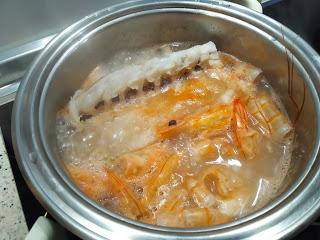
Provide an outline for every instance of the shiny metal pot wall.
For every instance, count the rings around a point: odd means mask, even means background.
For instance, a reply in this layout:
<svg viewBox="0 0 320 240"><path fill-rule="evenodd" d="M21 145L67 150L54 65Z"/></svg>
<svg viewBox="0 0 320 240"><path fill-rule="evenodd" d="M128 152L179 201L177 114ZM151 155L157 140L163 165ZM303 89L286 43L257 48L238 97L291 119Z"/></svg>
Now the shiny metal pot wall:
<svg viewBox="0 0 320 240"><path fill-rule="evenodd" d="M216 1L139 1L120 5L100 11L71 26L50 42L33 64L21 85L15 104L13 114L13 140L20 169L33 192L46 209L64 226L78 235L87 239L123 238L140 239L185 239L189 238L234 239L253 237L260 239L274 239L290 235L313 219L320 206L319 135L319 111L320 67L316 62L317 54L300 37L270 18L237 5ZM162 43L191 41L195 43L202 43L213 40L220 50L230 53L263 69L265 74L282 99L293 122L296 118L296 142L290 172L277 198L264 208L253 214L228 224L206 228L190 229L177 229L146 225L118 215L103 208L83 195L72 183L64 171L57 152L55 137L55 116L58 109L65 104L95 66L107 61L119 50L143 48ZM288 67L294 66L290 83L292 91L288 92Z"/></svg>

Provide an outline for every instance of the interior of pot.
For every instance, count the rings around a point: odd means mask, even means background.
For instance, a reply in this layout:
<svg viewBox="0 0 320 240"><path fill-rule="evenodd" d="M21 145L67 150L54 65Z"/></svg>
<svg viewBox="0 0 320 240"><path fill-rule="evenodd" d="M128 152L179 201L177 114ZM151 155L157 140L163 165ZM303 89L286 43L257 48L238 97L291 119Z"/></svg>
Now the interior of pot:
<svg viewBox="0 0 320 240"><path fill-rule="evenodd" d="M279 194L283 193L291 186L296 183L295 181L307 167L312 149L316 140L316 115L315 106L308 85L304 83L306 72L298 57L294 58L278 40L255 27L238 19L224 16L215 12L211 16L199 13L173 12L152 13L131 17L115 23L102 25L97 29L85 34L80 41L74 41L60 58L50 74L49 84L43 95L44 106L43 121L45 132L46 143L50 148L55 159L59 161L59 155L56 149L55 126L56 113L62 106L66 104L74 93L81 85L96 66L101 65L111 60L117 52L125 50L135 50L162 44L176 42L190 42L197 44L213 41L216 45L218 50L229 53L262 69L265 75L281 99L287 110L291 120L295 125L296 140L290 170L284 185ZM294 70L287 70L293 66ZM288 86L293 89L288 91Z"/></svg>

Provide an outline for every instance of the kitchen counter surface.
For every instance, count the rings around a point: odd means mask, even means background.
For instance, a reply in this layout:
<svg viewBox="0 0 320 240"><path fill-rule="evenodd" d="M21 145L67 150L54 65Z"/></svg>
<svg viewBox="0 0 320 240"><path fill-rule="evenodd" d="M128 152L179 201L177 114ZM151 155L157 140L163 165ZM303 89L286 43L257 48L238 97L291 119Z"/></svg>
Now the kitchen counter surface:
<svg viewBox="0 0 320 240"><path fill-rule="evenodd" d="M15 240L24 239L28 231L26 221L23 213L21 204L17 189L11 167L2 136L1 128L0 130L0 187L1 191L0 198L0 230L1 234L0 236L0 240Z"/></svg>

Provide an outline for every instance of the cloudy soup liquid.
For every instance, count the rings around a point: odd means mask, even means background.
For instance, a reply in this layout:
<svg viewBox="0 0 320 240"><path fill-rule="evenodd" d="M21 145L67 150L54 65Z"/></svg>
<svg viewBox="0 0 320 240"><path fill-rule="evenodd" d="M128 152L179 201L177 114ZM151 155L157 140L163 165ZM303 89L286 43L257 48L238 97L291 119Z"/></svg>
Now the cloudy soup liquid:
<svg viewBox="0 0 320 240"><path fill-rule="evenodd" d="M275 196L287 173L290 162L293 130L283 106L262 73L256 76L257 68L223 52L218 52L215 60L199 62L174 73L160 75L157 81L142 80L142 85L113 97L111 102L98 101L93 113L81 113L80 123L74 123L69 116L70 109L66 106L57 113L57 140L61 157L70 176L76 185L88 196L110 210L142 222L172 227L205 227L229 222L244 216L264 206ZM96 68L88 77L85 85L93 85L102 77L132 65L141 65L153 58L167 58L172 53L186 48L191 45L174 43L134 52L121 52L109 62Z"/></svg>

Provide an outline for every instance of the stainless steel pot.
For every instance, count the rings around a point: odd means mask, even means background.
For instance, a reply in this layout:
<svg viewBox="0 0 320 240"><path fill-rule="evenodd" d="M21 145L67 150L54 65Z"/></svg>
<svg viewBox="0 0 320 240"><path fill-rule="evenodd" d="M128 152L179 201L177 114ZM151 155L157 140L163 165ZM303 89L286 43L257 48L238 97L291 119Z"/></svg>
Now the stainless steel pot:
<svg viewBox="0 0 320 240"><path fill-rule="evenodd" d="M226 239L236 239L253 237L257 239L278 239L292 234L302 227L307 225L316 215L320 206L320 177L319 164L320 108L319 102L320 80L320 67L316 60L318 56L314 50L296 34L275 21L263 15L237 5L218 1L147 1L143 0L115 6L98 12L85 18L67 29L50 42L33 64L21 85L15 103L13 113L13 139L16 156L21 170L29 186L35 195L48 211L62 224L81 237L88 239L103 239L107 238L124 239L187 239L191 238ZM118 215L103 208L86 197L73 184L65 173L59 158L55 138L55 116L58 109L65 104L95 66L107 61L119 50L143 48L157 44L178 41L191 41L195 43L203 43L212 39L220 50L230 53L263 69L265 74L282 99L292 120L296 122L296 132L295 147L291 166L284 185L275 200L262 209L248 216L227 224L207 228L185 229L168 228L143 224ZM288 83L288 71L291 79ZM287 70L293 66L293 70Z"/></svg>

